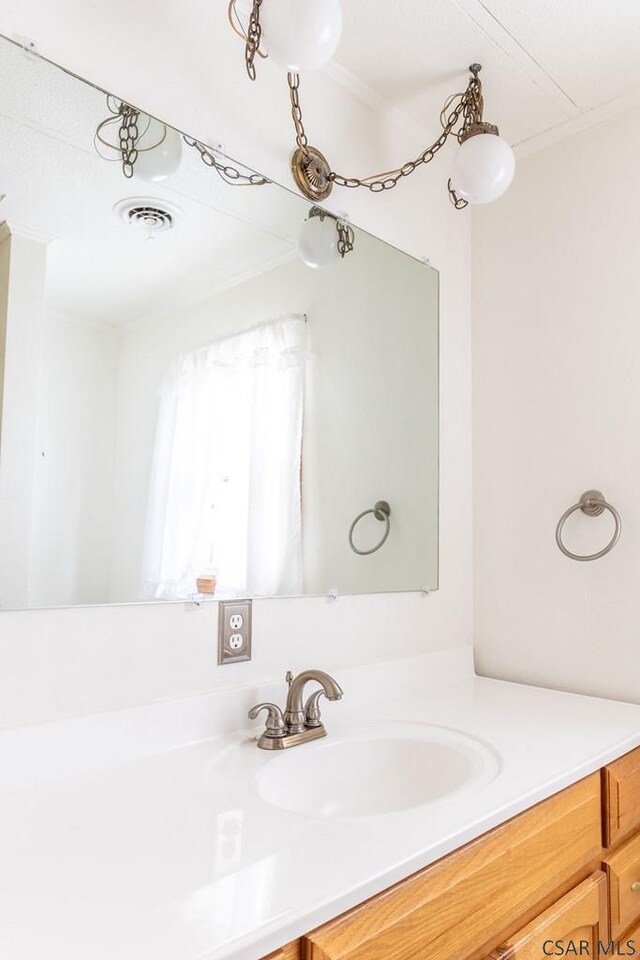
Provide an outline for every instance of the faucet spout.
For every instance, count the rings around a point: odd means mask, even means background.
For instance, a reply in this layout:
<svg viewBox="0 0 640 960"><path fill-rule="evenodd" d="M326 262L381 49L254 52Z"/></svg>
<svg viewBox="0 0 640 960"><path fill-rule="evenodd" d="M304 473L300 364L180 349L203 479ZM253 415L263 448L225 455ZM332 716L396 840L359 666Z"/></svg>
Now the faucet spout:
<svg viewBox="0 0 640 960"><path fill-rule="evenodd" d="M307 683L314 680L320 684L327 699L332 700L340 700L343 695L343 691L337 682L325 671L311 670L304 671L294 678L289 689L284 717L289 733L300 733L304 731L306 718L304 708L304 690Z"/></svg>

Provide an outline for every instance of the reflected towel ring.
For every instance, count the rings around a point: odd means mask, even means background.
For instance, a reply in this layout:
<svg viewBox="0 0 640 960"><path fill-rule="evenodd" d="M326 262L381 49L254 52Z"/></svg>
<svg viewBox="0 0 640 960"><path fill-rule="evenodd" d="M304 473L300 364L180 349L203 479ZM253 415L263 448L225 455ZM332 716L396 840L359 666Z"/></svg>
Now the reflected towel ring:
<svg viewBox="0 0 640 960"><path fill-rule="evenodd" d="M603 557L611 551L618 541L621 531L621 517L617 510L606 501L602 493L596 490L589 490L582 494L579 501L568 509L559 520L556 530L556 542L562 553L569 558L578 561L592 561ZM577 510L581 510L585 515L594 517L599 516L607 509L613 517L615 524L614 534L608 544L599 552L589 555L581 555L573 553L566 548L562 539L562 530L567 519Z"/></svg>
<svg viewBox="0 0 640 960"><path fill-rule="evenodd" d="M374 508L363 511L356 517L351 525L349 532L349 543L352 550L357 554L363 556L373 554L382 547L389 535L390 529L390 519L391 509L388 502L382 500L375 503ZM386 529L381 539L376 546L368 550L361 550L354 545L353 538L353 533L358 522L369 514L373 514L378 521L386 522Z"/></svg>

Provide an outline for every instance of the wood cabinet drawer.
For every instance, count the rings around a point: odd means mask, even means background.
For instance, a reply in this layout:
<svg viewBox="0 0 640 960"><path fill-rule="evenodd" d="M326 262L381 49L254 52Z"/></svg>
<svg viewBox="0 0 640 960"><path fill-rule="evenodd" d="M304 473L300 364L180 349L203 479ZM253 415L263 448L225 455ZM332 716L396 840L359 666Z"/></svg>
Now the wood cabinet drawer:
<svg viewBox="0 0 640 960"><path fill-rule="evenodd" d="M605 865L609 882L609 896L612 937L617 937L635 921L640 919L640 835L624 844L619 850L607 857Z"/></svg>
<svg viewBox="0 0 640 960"><path fill-rule="evenodd" d="M609 956L614 958L614 960L620 960L620 958L640 956L640 923L615 939L615 945L613 951L609 951ZM604 958L604 952L601 952L601 957Z"/></svg>
<svg viewBox="0 0 640 960"><path fill-rule="evenodd" d="M460 960L490 948L514 930L519 918L533 917L533 908L547 907L555 893L582 880L598 860L601 849L600 774L595 774L505 824L303 938L302 956L307 960L411 960L428 955L429 960Z"/></svg>
<svg viewBox="0 0 640 960"><path fill-rule="evenodd" d="M486 960L540 960L544 957L558 955L597 958L599 954L598 942L607 944L609 940L606 895L606 876L598 871L567 894L492 952Z"/></svg>
<svg viewBox="0 0 640 960"><path fill-rule="evenodd" d="M612 846L630 834L640 826L640 748L624 756L603 769L604 829L604 843L607 847Z"/></svg>

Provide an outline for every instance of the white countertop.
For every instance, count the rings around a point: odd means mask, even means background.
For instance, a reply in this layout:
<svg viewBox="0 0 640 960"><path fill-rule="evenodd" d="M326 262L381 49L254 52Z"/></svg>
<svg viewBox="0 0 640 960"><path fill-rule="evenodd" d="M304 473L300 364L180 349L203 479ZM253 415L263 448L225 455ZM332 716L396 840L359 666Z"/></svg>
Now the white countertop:
<svg viewBox="0 0 640 960"><path fill-rule="evenodd" d="M242 724L246 707L265 695L283 700L284 687L253 689L0 733L0 957L13 960L256 960L394 883L640 744L640 707L474 677L470 647L457 651L334 672L346 692L342 703L324 703L323 716L330 736L338 737L366 722L431 723L475 736L497 752L501 772L486 786L431 805L387 816L338 819L308 817L278 809L261 800L254 787L256 773L275 756L257 749L248 731L210 735ZM305 744L278 757L309 748Z"/></svg>

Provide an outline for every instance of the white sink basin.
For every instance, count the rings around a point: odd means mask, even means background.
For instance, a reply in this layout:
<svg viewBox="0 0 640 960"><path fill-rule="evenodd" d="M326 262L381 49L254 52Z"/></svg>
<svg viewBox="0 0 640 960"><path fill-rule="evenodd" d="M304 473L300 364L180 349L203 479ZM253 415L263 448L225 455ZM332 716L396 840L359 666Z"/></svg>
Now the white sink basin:
<svg viewBox="0 0 640 960"><path fill-rule="evenodd" d="M449 799L455 794L484 786L496 777L500 767L496 754L482 742L449 729L430 725L394 723L369 728L341 738L332 738L301 745L269 759L257 776L256 787L262 799L278 807L297 813L318 817L337 817L372 816L399 812Z"/></svg>

